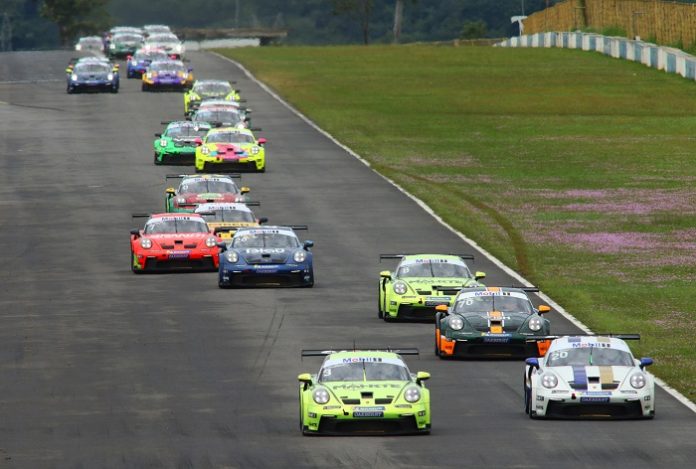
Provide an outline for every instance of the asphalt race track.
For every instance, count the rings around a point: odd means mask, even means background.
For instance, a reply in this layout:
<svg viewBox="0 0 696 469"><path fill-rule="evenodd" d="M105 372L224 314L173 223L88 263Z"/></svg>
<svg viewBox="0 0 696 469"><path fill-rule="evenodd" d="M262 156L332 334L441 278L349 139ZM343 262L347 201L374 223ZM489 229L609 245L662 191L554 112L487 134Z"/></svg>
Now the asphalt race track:
<svg viewBox="0 0 696 469"><path fill-rule="evenodd" d="M651 421L531 421L523 412L522 361L440 361L435 356L432 324L387 324L377 318L377 272L394 267L393 263L379 264L379 252L442 252L478 254L396 189L302 121L247 78L233 64L206 53L189 54L197 77L235 79L268 143L268 173L244 176L242 182L252 188L251 198L263 204L254 211L274 223L309 224L301 238L314 240L316 287L309 289L219 290L213 273L135 276L129 270L129 230L139 226L130 213L163 211L165 173L186 172L184 168L153 166L151 145L161 121L183 117L183 97L177 93L141 93L139 81L123 78L120 94L65 94L64 71L72 52L0 53L0 468L357 467L613 467L694 467L696 459L696 415L660 389L657 396L657 417ZM302 437L298 427L298 373L317 371L319 359L300 360L301 348L360 346L417 346L422 356L408 359L411 370L431 371L433 430L430 436L398 437ZM479 254L471 268L487 272L488 285L515 283ZM572 332L572 326L554 311L549 316L555 332Z"/></svg>

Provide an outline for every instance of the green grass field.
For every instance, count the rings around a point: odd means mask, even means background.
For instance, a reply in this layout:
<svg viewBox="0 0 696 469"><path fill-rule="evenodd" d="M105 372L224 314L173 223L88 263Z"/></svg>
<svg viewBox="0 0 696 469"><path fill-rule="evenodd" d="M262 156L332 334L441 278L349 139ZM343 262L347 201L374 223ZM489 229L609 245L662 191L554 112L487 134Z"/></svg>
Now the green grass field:
<svg viewBox="0 0 696 469"><path fill-rule="evenodd" d="M370 161L376 169L422 199L454 226L537 285L595 331L641 332L643 340L632 346L637 355L652 355L656 361L653 371L693 400L696 396L696 349L691 341L696 334L696 299L692 298L696 276L696 168L694 164L696 83L643 66L588 52L553 49L456 48L421 45L417 46L251 48L221 51L244 65L327 131Z"/></svg>

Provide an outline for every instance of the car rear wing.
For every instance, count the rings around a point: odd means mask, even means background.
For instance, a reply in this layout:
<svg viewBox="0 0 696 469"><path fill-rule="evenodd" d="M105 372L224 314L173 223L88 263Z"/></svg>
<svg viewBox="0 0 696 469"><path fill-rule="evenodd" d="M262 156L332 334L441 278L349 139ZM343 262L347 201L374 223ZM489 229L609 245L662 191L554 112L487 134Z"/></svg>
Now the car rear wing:
<svg viewBox="0 0 696 469"><path fill-rule="evenodd" d="M289 228L295 231L305 231L309 230L308 225L295 225L279 224L275 226L277 226L280 228Z"/></svg>
<svg viewBox="0 0 696 469"><path fill-rule="evenodd" d="M397 254L379 254L380 262L384 259L401 259L406 256L415 255L419 254L403 253ZM474 256L469 254L446 254L456 256L464 260L474 260Z"/></svg>
<svg viewBox="0 0 696 469"><path fill-rule="evenodd" d="M148 218L152 215L151 214L147 213L132 213L132 218Z"/></svg>
<svg viewBox="0 0 696 469"><path fill-rule="evenodd" d="M201 177L197 174L167 174L164 179L179 179L187 177ZM242 175L239 173L230 173L228 174L211 174L212 177L221 176L240 179Z"/></svg>
<svg viewBox="0 0 696 469"><path fill-rule="evenodd" d="M362 347L357 348L353 347L354 348L340 349L329 349L325 350L305 349L301 350L301 357L314 357L327 356L335 353L342 352L389 352L396 353L400 355L419 355L419 351L418 348L406 348Z"/></svg>
<svg viewBox="0 0 696 469"><path fill-rule="evenodd" d="M636 333L593 333L589 334L585 333L579 333L577 334L565 334L541 336L531 336L526 338L526 343L531 343L543 341L547 341L565 337L606 337L615 338L623 340L640 340L640 334Z"/></svg>

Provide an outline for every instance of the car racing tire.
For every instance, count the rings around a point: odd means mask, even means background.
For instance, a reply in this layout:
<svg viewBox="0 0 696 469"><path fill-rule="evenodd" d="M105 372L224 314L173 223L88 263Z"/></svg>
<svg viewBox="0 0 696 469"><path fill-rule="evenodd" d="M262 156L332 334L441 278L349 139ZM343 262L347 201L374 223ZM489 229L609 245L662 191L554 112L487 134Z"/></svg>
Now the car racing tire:
<svg viewBox="0 0 696 469"><path fill-rule="evenodd" d="M154 153L154 164L157 165L162 165L163 163L163 162L159 160L157 156L158 156L157 153Z"/></svg>
<svg viewBox="0 0 696 469"><path fill-rule="evenodd" d="M133 262L133 260L134 254L132 250L130 252L130 266L132 273L136 274L140 274L144 273L142 271L135 268Z"/></svg>
<svg viewBox="0 0 696 469"><path fill-rule="evenodd" d="M525 399L525 414L529 415L530 414L531 406L531 394L528 390L526 385L526 381L523 377L524 401Z"/></svg>
<svg viewBox="0 0 696 469"><path fill-rule="evenodd" d="M141 87L141 90L144 92L150 91L150 90L149 86L144 83L143 83Z"/></svg>
<svg viewBox="0 0 696 469"><path fill-rule="evenodd" d="M112 87L110 91L111 93L116 94L118 93L119 89L118 87L114 88Z"/></svg>

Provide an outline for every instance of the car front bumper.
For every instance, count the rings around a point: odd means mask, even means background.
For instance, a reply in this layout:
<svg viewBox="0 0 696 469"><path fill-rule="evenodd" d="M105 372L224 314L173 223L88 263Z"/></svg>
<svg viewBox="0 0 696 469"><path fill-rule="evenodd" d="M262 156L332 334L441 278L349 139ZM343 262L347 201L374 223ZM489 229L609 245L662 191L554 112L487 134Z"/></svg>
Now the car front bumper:
<svg viewBox="0 0 696 469"><path fill-rule="evenodd" d="M651 418L654 414L654 393L647 389L628 393L620 390L600 392L549 390L545 389L541 392L536 392L532 395L531 408L534 416L539 417L568 419L579 418L602 419L622 419Z"/></svg>
<svg viewBox="0 0 696 469"><path fill-rule="evenodd" d="M393 405L385 406L382 417L353 417L353 406L335 405L328 405L324 406L314 405L309 406L303 417L302 431L306 434L339 435L376 435L387 434L391 435L429 433L431 426L429 404L423 403L408 405L403 408L397 408Z"/></svg>
<svg viewBox="0 0 696 469"><path fill-rule="evenodd" d="M211 249L204 250L192 250L185 252L176 252L169 250L141 250L134 252L132 261L134 270L145 272L188 271L214 271L218 269L218 254Z"/></svg>
<svg viewBox="0 0 696 469"><path fill-rule="evenodd" d="M517 333L489 334L477 333L466 338L454 338L443 335L440 331L436 331L438 343L438 348L441 357L465 358L470 357L509 358L523 358L544 356L550 341L543 341L528 343L527 337Z"/></svg>
<svg viewBox="0 0 696 469"><path fill-rule="evenodd" d="M198 154L195 160L196 170L200 172L215 172L238 171L260 171L264 169L265 165L265 156L262 154L252 155L252 154L236 157L226 157L217 155L209 156L202 156Z"/></svg>
<svg viewBox="0 0 696 469"><path fill-rule="evenodd" d="M276 264L264 266L254 266L246 264L231 264L223 260L220 265L219 274L219 282L220 286L237 287L299 287L312 285L314 280L312 268L308 265L300 264Z"/></svg>

